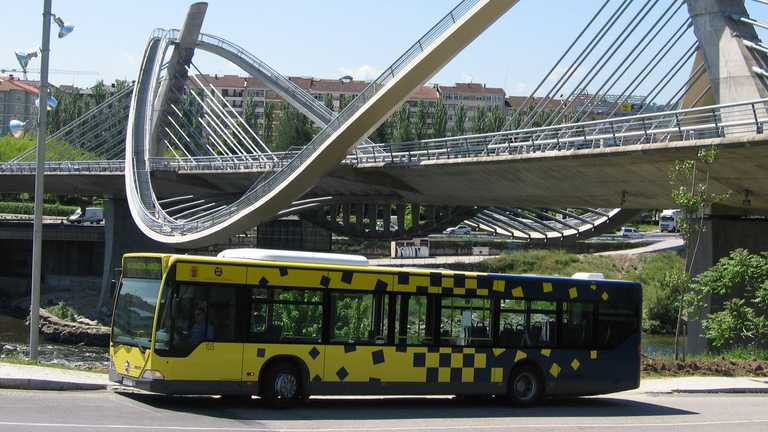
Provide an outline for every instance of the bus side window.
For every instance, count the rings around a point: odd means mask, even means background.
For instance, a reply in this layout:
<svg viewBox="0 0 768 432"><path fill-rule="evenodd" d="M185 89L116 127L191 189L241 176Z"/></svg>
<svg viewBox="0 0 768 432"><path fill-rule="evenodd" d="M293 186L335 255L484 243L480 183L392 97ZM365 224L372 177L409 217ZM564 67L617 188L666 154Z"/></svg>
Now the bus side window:
<svg viewBox="0 0 768 432"><path fill-rule="evenodd" d="M596 345L602 347L615 347L626 341L629 337L637 332L638 323L636 311L630 306L619 306L607 304L600 304L598 307L598 321L596 337Z"/></svg>
<svg viewBox="0 0 768 432"><path fill-rule="evenodd" d="M397 319L395 333L395 340L397 345L431 345L434 343L433 334L434 334L435 300L430 300L428 296L416 294L397 294L395 302L396 311L395 315Z"/></svg>
<svg viewBox="0 0 768 432"><path fill-rule="evenodd" d="M592 303L578 302L562 302L562 332L560 340L560 346L571 348L582 348L593 345L594 311L594 306Z"/></svg>
<svg viewBox="0 0 768 432"><path fill-rule="evenodd" d="M553 345L556 340L557 319L556 306L556 302L546 301L529 301L529 325L527 335L530 346L539 346L548 347Z"/></svg>
<svg viewBox="0 0 768 432"><path fill-rule="evenodd" d="M524 300L500 299L499 308L499 322L498 345L506 347L521 347L530 346L530 340L528 342L526 305Z"/></svg>
<svg viewBox="0 0 768 432"><path fill-rule="evenodd" d="M375 338L373 333L374 295L371 293L344 293L334 292L330 294L331 313L330 338L330 342L357 343L373 343Z"/></svg>
<svg viewBox="0 0 768 432"><path fill-rule="evenodd" d="M320 341L321 335L323 310L322 301L322 292L318 290L265 288L252 288L249 327L249 340L261 342L279 342L316 343Z"/></svg>
<svg viewBox="0 0 768 432"><path fill-rule="evenodd" d="M486 297L479 298L457 297L442 297L440 315L440 344L448 346L486 346L492 344L489 331L491 327L490 299Z"/></svg>

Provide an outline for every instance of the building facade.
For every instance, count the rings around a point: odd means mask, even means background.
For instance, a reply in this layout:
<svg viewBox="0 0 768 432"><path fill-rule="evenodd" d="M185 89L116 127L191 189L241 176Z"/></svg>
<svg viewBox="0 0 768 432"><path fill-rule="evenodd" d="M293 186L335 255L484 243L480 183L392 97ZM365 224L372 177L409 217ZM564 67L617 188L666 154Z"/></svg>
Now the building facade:
<svg viewBox="0 0 768 432"><path fill-rule="evenodd" d="M34 120L36 116L35 103L38 93L38 89L31 85L10 75L11 76L0 76L0 136L5 135L9 133L9 122L12 120L27 121Z"/></svg>
<svg viewBox="0 0 768 432"><path fill-rule="evenodd" d="M465 111L464 130L466 134L472 133L475 129L475 123L477 114L481 109L485 111L487 120L494 109L499 109L503 114L505 111L505 102L506 94L503 88L488 87L484 84L474 83L457 83L453 86L437 86L440 97L447 110L447 130L449 135L453 135L456 128L458 116L457 115L462 105Z"/></svg>

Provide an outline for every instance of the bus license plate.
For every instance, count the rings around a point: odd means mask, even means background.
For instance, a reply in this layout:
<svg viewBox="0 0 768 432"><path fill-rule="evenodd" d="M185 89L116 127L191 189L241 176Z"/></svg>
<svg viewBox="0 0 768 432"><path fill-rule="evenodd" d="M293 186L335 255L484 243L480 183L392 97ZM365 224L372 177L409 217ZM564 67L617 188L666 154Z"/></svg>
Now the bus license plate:
<svg viewBox="0 0 768 432"><path fill-rule="evenodd" d="M134 380L127 378L123 378L123 385L130 386L134 386Z"/></svg>

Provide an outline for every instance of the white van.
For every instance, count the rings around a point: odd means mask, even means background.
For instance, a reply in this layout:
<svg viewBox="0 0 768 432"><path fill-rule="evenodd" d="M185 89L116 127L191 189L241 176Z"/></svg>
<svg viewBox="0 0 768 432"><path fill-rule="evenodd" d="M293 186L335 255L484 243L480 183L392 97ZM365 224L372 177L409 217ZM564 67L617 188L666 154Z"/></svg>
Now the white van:
<svg viewBox="0 0 768 432"><path fill-rule="evenodd" d="M642 236L642 235L637 228L631 227L622 227L620 233L621 237L638 237Z"/></svg>
<svg viewBox="0 0 768 432"><path fill-rule="evenodd" d="M74 213L67 218L67 222L75 224L91 223L95 224L99 223L103 223L103 209L96 207L90 207L86 208L83 214L82 209L78 208Z"/></svg>

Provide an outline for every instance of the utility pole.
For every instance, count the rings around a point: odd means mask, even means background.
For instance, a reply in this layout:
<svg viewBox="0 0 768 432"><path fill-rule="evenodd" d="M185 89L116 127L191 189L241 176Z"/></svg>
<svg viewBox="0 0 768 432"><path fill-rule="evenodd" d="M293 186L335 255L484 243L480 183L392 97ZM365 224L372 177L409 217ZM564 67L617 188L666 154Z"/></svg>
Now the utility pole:
<svg viewBox="0 0 768 432"><path fill-rule="evenodd" d="M43 203L45 166L45 146L47 135L48 81L50 41L51 9L51 0L44 0L40 82L38 103L37 154L36 163L33 236L33 249L31 285L29 336L29 360L38 361L39 333L39 318L42 258Z"/></svg>

